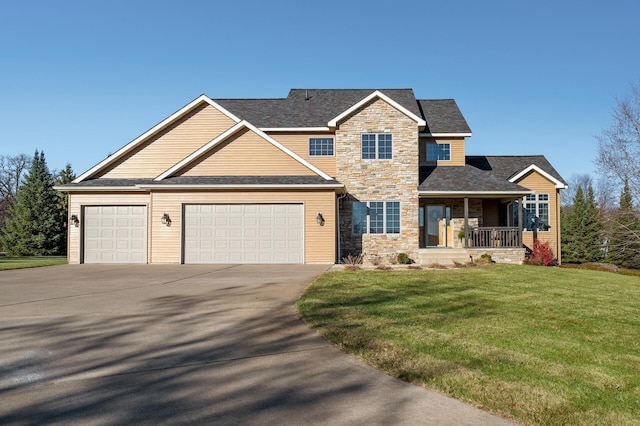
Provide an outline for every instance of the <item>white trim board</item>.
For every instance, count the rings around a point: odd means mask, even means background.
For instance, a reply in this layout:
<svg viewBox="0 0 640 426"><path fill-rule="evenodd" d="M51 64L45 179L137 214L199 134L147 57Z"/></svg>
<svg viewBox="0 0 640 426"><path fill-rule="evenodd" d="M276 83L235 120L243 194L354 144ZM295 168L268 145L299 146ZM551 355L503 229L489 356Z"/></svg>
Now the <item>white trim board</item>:
<svg viewBox="0 0 640 426"><path fill-rule="evenodd" d="M149 137L199 105L204 102L210 105L238 124L241 120L203 94L186 105L132 141L79 176L72 183L78 183L83 181L98 171L118 160Z"/></svg>

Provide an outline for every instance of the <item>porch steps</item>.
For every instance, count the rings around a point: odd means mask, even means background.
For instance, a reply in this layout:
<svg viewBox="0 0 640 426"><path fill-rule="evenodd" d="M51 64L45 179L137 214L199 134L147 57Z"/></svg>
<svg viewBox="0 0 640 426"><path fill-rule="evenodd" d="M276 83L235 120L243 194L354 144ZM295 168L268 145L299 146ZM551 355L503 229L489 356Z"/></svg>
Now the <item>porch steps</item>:
<svg viewBox="0 0 640 426"><path fill-rule="evenodd" d="M462 248L428 248L419 250L419 258L418 263L425 266L432 264L450 265L456 262L465 264L470 261L470 259L468 251Z"/></svg>

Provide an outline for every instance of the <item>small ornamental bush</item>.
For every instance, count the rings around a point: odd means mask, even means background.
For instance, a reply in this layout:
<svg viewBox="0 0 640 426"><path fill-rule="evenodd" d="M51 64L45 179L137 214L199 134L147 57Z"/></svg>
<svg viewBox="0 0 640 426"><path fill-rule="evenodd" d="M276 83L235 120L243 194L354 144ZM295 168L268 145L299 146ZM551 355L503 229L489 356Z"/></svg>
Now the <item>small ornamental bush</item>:
<svg viewBox="0 0 640 426"><path fill-rule="evenodd" d="M409 256L405 253L399 253L397 256L397 260L399 264L409 264L410 262Z"/></svg>
<svg viewBox="0 0 640 426"><path fill-rule="evenodd" d="M529 256L524 263L529 265L544 266L553 266L557 265L557 260L548 242L543 243L536 239L532 251Z"/></svg>

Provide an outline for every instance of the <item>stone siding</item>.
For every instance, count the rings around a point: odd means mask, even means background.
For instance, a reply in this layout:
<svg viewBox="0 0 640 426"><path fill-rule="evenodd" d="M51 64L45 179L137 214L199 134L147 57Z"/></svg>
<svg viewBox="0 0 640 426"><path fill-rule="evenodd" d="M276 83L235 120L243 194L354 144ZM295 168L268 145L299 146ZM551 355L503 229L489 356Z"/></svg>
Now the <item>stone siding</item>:
<svg viewBox="0 0 640 426"><path fill-rule="evenodd" d="M346 186L348 196L340 201L341 254L363 254L365 262L389 262L401 252L406 253L411 258L417 258L419 242L418 211L418 127L416 122L382 100L377 99L364 106L340 123L336 133L336 160L337 170L336 179ZM374 234L352 235L352 204L357 201L400 201L400 234ZM389 133L393 135L393 148L392 159L362 159L361 150L361 135L365 133Z"/></svg>
<svg viewBox="0 0 640 426"><path fill-rule="evenodd" d="M491 255L493 261L497 263L501 263L522 264L525 257L525 248L468 248L467 251L474 260L480 259L483 254L487 254Z"/></svg>

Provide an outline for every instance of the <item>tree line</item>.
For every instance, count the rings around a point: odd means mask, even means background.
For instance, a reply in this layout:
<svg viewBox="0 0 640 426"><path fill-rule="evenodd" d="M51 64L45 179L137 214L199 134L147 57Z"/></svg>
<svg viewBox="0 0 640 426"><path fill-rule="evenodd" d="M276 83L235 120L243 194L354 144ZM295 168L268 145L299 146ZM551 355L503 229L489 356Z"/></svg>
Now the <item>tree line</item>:
<svg viewBox="0 0 640 426"><path fill-rule="evenodd" d="M51 172L47 165L44 152L36 151L31 160L25 153L14 156L0 156L0 250L11 256L32 256L65 255L67 246L67 195L54 190L54 186L68 183L75 179L75 175L69 163L60 172Z"/></svg>
<svg viewBox="0 0 640 426"><path fill-rule="evenodd" d="M640 269L640 86L633 84L629 96L617 101L614 109L612 125L598 136L598 155L595 163L598 167L598 179L595 185L590 175L574 175L569 183L569 190L564 191L561 216L562 260L568 263L605 262L624 267Z"/></svg>

